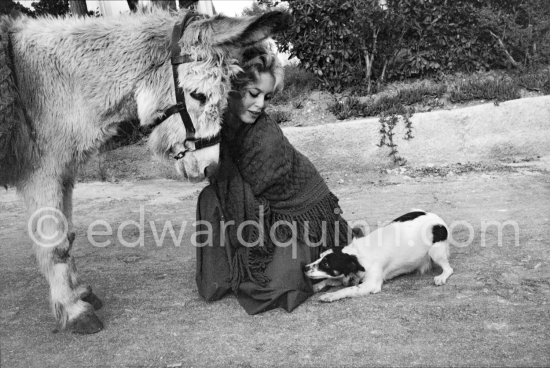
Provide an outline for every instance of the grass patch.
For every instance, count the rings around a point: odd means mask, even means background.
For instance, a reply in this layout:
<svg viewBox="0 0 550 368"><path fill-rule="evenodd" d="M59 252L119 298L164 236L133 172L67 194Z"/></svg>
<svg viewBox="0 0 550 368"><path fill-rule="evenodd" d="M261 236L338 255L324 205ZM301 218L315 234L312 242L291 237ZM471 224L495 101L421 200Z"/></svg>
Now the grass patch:
<svg viewBox="0 0 550 368"><path fill-rule="evenodd" d="M352 117L361 117L378 116L384 114L403 114L409 111L415 104L436 105L436 101L446 93L446 85L442 84L438 84L431 81L423 81L412 84L394 87L376 95L370 96L362 101L358 98L353 96L337 99L328 107L329 111L333 113L340 120Z"/></svg>
<svg viewBox="0 0 550 368"><path fill-rule="evenodd" d="M269 113L269 117L275 121L279 125L286 122L291 121L292 116L290 112L282 109L276 108L270 108L268 112Z"/></svg>
<svg viewBox="0 0 550 368"><path fill-rule="evenodd" d="M504 75L491 75L484 77L478 74L452 82L449 88L450 97L450 101L454 103L460 103L475 100L486 100L505 101L521 98L520 88L511 77Z"/></svg>
<svg viewBox="0 0 550 368"><path fill-rule="evenodd" d="M372 97L368 97L366 101L360 101L360 99L354 96L337 99L328 106L328 110L335 115L337 119L342 120L354 117L362 117L377 116L387 112L398 112L402 110L403 105L397 96L383 96L379 98Z"/></svg>
<svg viewBox="0 0 550 368"><path fill-rule="evenodd" d="M513 76L515 83L519 86L529 91L534 91L539 92L545 94L550 94L550 68L541 70L528 72L526 73L519 73Z"/></svg>
<svg viewBox="0 0 550 368"><path fill-rule="evenodd" d="M440 98L446 93L447 89L445 85L432 82L428 81L423 81L400 89L398 89L396 98L404 105L412 105L418 103L424 102L429 99Z"/></svg>
<svg viewBox="0 0 550 368"><path fill-rule="evenodd" d="M550 68L514 74L502 72L488 72L468 75L460 74L441 76L438 81L430 80L419 81L407 84L397 83L388 85L380 93L366 97L360 98L353 96L335 96L334 102L328 106L328 110L340 120L356 117L368 117L394 113L402 114L403 107L413 108L417 111L429 111L435 108L441 108L450 103L463 103L471 101L492 100L496 103L521 98L522 90L533 91L543 94L550 94Z"/></svg>

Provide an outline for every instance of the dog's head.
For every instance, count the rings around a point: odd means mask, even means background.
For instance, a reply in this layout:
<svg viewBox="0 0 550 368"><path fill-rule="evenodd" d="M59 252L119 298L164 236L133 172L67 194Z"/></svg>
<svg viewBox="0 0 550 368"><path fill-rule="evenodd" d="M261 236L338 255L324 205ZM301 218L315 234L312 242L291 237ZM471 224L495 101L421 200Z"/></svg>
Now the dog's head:
<svg viewBox="0 0 550 368"><path fill-rule="evenodd" d="M312 279L324 279L329 278L333 279L346 277L352 274L355 274L361 271L365 271L364 267L359 262L356 256L342 252L342 248L335 248L324 252L323 252L318 260L305 266L305 272L306 276Z"/></svg>

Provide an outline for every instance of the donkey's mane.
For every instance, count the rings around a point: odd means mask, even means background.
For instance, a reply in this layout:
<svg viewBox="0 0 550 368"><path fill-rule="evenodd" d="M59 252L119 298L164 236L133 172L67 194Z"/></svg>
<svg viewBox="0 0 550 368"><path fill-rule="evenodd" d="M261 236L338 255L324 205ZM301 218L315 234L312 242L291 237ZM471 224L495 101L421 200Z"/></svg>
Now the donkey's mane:
<svg viewBox="0 0 550 368"><path fill-rule="evenodd" d="M88 61L80 56L85 53L97 54L103 60L114 61L113 58L132 57L135 62L164 62L168 57L170 39L169 34L171 28L179 15L161 11L153 11L147 14L140 13L134 14L124 14L99 18L55 17L48 16L35 19L23 19L14 23L15 31L21 34L22 42L26 42L29 46L38 45L61 58L68 59L76 57L75 62L66 63L66 67L87 68L79 63ZM116 52L117 49L126 49L131 46L131 56ZM134 57L135 53L142 53L139 58ZM111 59L108 54L112 54Z"/></svg>
<svg viewBox="0 0 550 368"><path fill-rule="evenodd" d="M98 37L104 37L107 33L116 32L120 30L131 32L149 28L154 32L162 24L173 25L170 20L182 17L187 11L183 10L177 13L164 11L160 9L147 12L123 13L115 16L87 17L61 16L59 17L47 15L35 18L23 16L13 20L13 27L24 26L31 29L34 25L43 33L59 34L65 37L71 34L76 35L83 32L91 38ZM22 30L16 28L15 31Z"/></svg>
<svg viewBox="0 0 550 368"><path fill-rule="evenodd" d="M90 17L61 17L45 16L34 19L26 17L19 18L11 24L12 31L24 30L28 34L41 35L41 39L47 43L49 47L61 47L70 46L82 48L88 51L97 51L111 48L114 44L126 42L131 38L135 42L131 45L139 47L133 51L142 51L150 55L150 58L160 62L168 59L169 55L172 28L177 20L182 20L188 11L168 12L161 9L154 8L150 10L134 13L124 13L117 16L109 16L96 18ZM210 41L213 37L213 29L208 23L208 18L202 17L191 24L180 42L183 51L189 54L195 60L215 66L222 66L229 53L230 45L213 45ZM151 49L150 45L159 45L157 49ZM216 19L223 19L225 16L217 16ZM72 41L70 45L65 44L68 40ZM150 42L156 40L161 42ZM138 49L143 46L143 50Z"/></svg>

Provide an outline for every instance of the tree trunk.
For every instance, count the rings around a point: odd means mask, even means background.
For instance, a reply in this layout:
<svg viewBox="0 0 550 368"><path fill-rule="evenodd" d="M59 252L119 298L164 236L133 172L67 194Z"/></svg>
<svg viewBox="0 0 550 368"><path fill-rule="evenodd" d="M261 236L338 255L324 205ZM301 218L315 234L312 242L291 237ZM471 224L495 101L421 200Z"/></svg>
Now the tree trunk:
<svg viewBox="0 0 550 368"><path fill-rule="evenodd" d="M213 5L212 0L178 0L179 6L180 8L189 9L193 9L198 13L207 15L212 16L217 14Z"/></svg>
<svg viewBox="0 0 550 368"><path fill-rule="evenodd" d="M194 9L195 6L198 1L199 0L178 0L179 5L180 9Z"/></svg>
<svg viewBox="0 0 550 368"><path fill-rule="evenodd" d="M385 58L382 71L377 81L377 88L379 91L381 87L384 82L385 79L385 75L388 63L388 59L386 58Z"/></svg>
<svg viewBox="0 0 550 368"><path fill-rule="evenodd" d="M136 12L138 8L138 0L127 0L128 5L131 12Z"/></svg>
<svg viewBox="0 0 550 368"><path fill-rule="evenodd" d="M372 59L374 55L370 56L368 50L364 48L364 57L366 68L365 73L365 77L367 81L367 94L371 94L372 83L371 79L372 71Z"/></svg>
<svg viewBox="0 0 550 368"><path fill-rule="evenodd" d="M363 40L363 49L365 64L365 76L367 80L367 93L370 94L372 87L372 70L373 64L377 51L377 38L380 28L373 30L373 38L371 47L373 49L370 53Z"/></svg>
<svg viewBox="0 0 550 368"><path fill-rule="evenodd" d="M516 68L520 67L520 63L516 61L513 57L509 52L501 38L491 31L488 32L496 39L500 46L503 51L507 57L512 66Z"/></svg>
<svg viewBox="0 0 550 368"><path fill-rule="evenodd" d="M78 16L87 16L88 11L87 7L86 2L85 0L69 0L69 9L71 13L72 14Z"/></svg>
<svg viewBox="0 0 550 368"><path fill-rule="evenodd" d="M199 14L206 14L204 15L212 16L216 14L216 12L213 5L212 0L202 0L197 2L197 4L196 9Z"/></svg>
<svg viewBox="0 0 550 368"><path fill-rule="evenodd" d="M152 3L156 6L166 10L177 10L176 4L175 0L152 0Z"/></svg>

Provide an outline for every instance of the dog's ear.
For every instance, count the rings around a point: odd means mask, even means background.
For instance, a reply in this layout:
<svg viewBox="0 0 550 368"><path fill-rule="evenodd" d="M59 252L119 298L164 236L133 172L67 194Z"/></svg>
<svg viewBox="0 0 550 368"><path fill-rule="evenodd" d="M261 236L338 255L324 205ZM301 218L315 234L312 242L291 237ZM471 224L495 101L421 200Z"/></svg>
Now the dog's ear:
<svg viewBox="0 0 550 368"><path fill-rule="evenodd" d="M346 276L350 274L355 274L361 271L365 271L364 267L360 264L356 256L353 255L349 255L349 260L348 260L346 269L344 273Z"/></svg>
<svg viewBox="0 0 550 368"><path fill-rule="evenodd" d="M364 230L362 227L358 226L354 226L352 229L352 237L355 238L360 238L365 236Z"/></svg>
<svg viewBox="0 0 550 368"><path fill-rule="evenodd" d="M357 257L354 256L354 261L353 261L355 269L357 270L353 272L356 273L361 271L362 272L366 271L365 270L365 269L359 262L357 258Z"/></svg>

